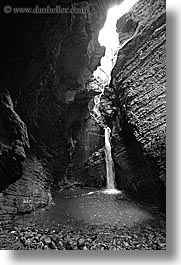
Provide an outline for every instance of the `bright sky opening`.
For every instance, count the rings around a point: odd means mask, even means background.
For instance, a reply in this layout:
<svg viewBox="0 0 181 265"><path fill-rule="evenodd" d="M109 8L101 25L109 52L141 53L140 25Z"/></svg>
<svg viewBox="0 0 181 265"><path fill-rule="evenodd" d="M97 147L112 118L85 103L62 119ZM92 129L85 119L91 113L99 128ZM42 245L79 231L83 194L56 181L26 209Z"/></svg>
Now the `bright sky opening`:
<svg viewBox="0 0 181 265"><path fill-rule="evenodd" d="M109 9L107 15L106 21L103 28L101 30L99 34L98 40L101 46L105 46L106 50L105 55L101 60L101 66L94 72L94 76L98 78L99 77L104 80L106 84L110 81L110 74L115 62L113 59L115 58L115 53L117 52L119 45L119 37L117 32L116 31L116 26L117 20L130 10L138 0L125 0L125 1L120 4L121 5L116 5Z"/></svg>

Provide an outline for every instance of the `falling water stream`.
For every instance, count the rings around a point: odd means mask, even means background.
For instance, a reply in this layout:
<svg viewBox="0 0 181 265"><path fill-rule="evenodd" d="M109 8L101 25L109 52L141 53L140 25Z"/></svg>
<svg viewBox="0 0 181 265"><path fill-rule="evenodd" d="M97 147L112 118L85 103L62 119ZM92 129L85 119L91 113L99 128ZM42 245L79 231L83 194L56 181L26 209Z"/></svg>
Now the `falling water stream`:
<svg viewBox="0 0 181 265"><path fill-rule="evenodd" d="M118 19L131 9L131 7L139 0L124 0L121 4L113 6L114 7L110 8L107 14L107 18L103 28L101 30L98 38L100 45L105 46L105 56L101 60L101 64L94 73L94 77L98 80L100 80L104 87L107 85L108 85L111 79L111 72L116 62L117 57L117 53L119 49L119 35L116 29L116 24ZM110 138L111 130L109 127L104 127L105 133L105 150L106 170L107 188L105 192L114 194L119 192L115 187L115 177L114 164L112 159L111 150ZM104 88L103 89L102 93L96 97L95 102L94 112L101 116L99 112L99 107L101 95L104 93ZM97 99L97 104L95 103Z"/></svg>
<svg viewBox="0 0 181 265"><path fill-rule="evenodd" d="M122 193L116 189L115 186L115 174L114 165L111 152L111 146L110 139L111 129L108 127L106 127L104 128L105 132L105 156L106 168L106 172L107 186L105 191L103 192L111 194Z"/></svg>
<svg viewBox="0 0 181 265"><path fill-rule="evenodd" d="M44 228L56 228L67 225L76 225L76 227L87 225L109 225L113 227L131 227L142 222L150 219L151 217L149 213L140 205L132 201L120 191L115 188L115 178L114 165L111 154L111 150L110 137L111 131L109 127L105 127L105 159L106 163L107 185L106 189L102 190L94 191L86 189L68 190L59 191L54 197L54 201L49 210L39 215L36 213L33 217L33 222Z"/></svg>
<svg viewBox="0 0 181 265"><path fill-rule="evenodd" d="M111 131L109 127L106 127L105 130L105 151L106 167L107 183L107 189L115 189L115 181L114 166L111 154L110 136L110 131Z"/></svg>
<svg viewBox="0 0 181 265"><path fill-rule="evenodd" d="M114 165L111 154L111 146L110 141L111 129L108 127L104 127L105 133L105 158L106 164L107 186L104 190L94 191L86 189L76 190L63 190L55 194L53 204L49 207L48 211L45 211L39 215L35 214L33 217L33 221L45 227L55 227L70 223L77 224L77 222L81 225L84 223L99 225L103 225L105 224L113 226L115 225L132 227L136 223L140 223L150 218L150 216L144 208L138 204L129 200L123 193L115 188L115 176ZM116 32L116 22L120 14L122 15L130 9L138 0L125 0L122 4L113 8L108 18L113 18L113 22L110 30L115 30L116 38L110 38L107 33L107 29L105 29L105 35L102 35L102 39L106 36L106 41L109 43L106 55L108 57L111 48L111 57L109 58L110 62L106 62L103 68L108 73L105 75L106 81L106 85L109 80L111 70L113 66L112 62L114 50L109 46L113 39L117 40L114 48L117 47L118 34ZM99 75L101 71L98 68L94 76ZM98 111L95 107L95 112ZM22 217L19 218L22 222ZM102 61L104 63L104 57ZM116 13L117 19L115 16Z"/></svg>

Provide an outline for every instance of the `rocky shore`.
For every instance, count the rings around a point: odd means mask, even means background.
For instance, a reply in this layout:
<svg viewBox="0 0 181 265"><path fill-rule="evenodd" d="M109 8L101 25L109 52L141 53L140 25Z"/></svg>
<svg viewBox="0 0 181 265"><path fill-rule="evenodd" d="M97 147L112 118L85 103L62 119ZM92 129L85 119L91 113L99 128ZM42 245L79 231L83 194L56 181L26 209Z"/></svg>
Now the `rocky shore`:
<svg viewBox="0 0 181 265"><path fill-rule="evenodd" d="M130 228L126 227L119 227L87 225L80 226L72 225L63 225L58 228L44 228L44 229L37 227L14 227L13 229L0 232L0 249L9 250L166 250L166 239L165 222L163 219L158 221L151 220L141 224L141 225Z"/></svg>

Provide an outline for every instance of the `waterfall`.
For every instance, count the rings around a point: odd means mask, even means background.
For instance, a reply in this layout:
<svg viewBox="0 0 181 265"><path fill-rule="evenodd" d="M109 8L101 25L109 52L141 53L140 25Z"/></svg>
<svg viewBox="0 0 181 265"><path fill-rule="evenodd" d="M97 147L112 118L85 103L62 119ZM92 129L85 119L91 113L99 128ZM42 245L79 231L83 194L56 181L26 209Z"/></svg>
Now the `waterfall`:
<svg viewBox="0 0 181 265"><path fill-rule="evenodd" d="M104 87L110 83L111 77L111 72L116 62L118 52L130 39L134 37L134 35L128 40L126 40L120 47L119 38L119 34L116 27L117 20L125 14L135 5L138 0L124 0L118 5L111 7L108 11L106 20L104 25L99 34L98 40L101 46L105 46L105 54L101 60L101 65L94 71L93 75L98 82L102 81L101 82L103 86L102 94L104 94ZM115 176L114 165L111 154L110 135L111 131L109 127L105 128L105 154L106 166L107 182L107 186L106 193L121 193L115 187ZM96 99L95 105L93 111L93 117L99 124L101 120L96 117L102 116L99 111L99 106L101 95L101 93ZM105 124L101 124L104 126L105 126Z"/></svg>
<svg viewBox="0 0 181 265"><path fill-rule="evenodd" d="M115 178L114 165L111 154L110 136L111 131L109 127L106 127L105 130L105 153L106 167L107 183L107 189L110 190L114 190L115 188Z"/></svg>

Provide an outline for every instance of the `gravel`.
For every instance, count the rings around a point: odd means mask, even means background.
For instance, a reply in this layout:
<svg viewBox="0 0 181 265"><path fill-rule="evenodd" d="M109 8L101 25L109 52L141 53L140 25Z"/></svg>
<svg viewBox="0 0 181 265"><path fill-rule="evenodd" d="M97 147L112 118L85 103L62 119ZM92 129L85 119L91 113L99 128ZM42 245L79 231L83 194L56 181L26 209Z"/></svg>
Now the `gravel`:
<svg viewBox="0 0 181 265"><path fill-rule="evenodd" d="M47 249L56 250L166 250L166 239L165 222L154 222L150 221L131 228L125 227L98 226L86 225L79 226L73 225L65 225L61 226L56 229L48 228L44 229L36 227L14 227L14 229L8 230L0 230L0 249L19 250L17 249L28 250L49 250Z"/></svg>

